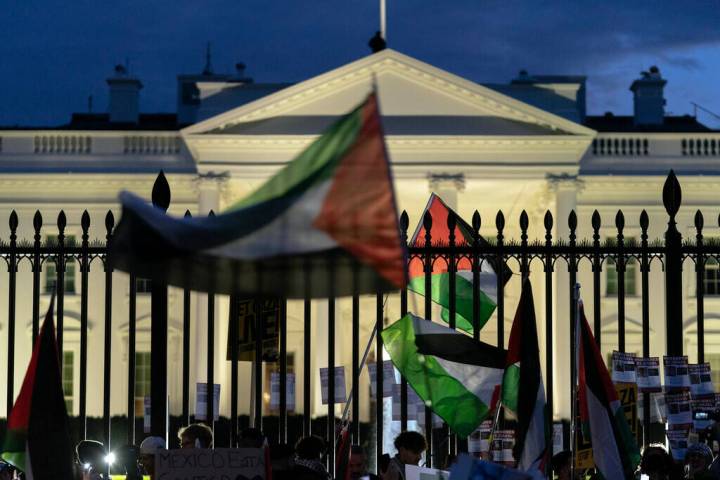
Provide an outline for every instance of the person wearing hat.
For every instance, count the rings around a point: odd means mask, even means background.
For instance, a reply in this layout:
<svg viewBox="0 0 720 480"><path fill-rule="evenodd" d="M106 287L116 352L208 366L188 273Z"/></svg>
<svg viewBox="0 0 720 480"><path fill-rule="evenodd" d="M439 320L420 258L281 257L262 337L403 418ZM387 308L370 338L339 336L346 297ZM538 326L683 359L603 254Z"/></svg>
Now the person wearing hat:
<svg viewBox="0 0 720 480"><path fill-rule="evenodd" d="M151 480L155 480L155 457L158 452L166 448L165 442L163 438L155 436L151 436L144 439L140 444L139 461L141 466L150 477Z"/></svg>
<svg viewBox="0 0 720 480"><path fill-rule="evenodd" d="M715 478L709 470L709 468L713 460L712 452L709 446L703 443L698 443L689 446L685 456L685 479L692 480L711 479Z"/></svg>

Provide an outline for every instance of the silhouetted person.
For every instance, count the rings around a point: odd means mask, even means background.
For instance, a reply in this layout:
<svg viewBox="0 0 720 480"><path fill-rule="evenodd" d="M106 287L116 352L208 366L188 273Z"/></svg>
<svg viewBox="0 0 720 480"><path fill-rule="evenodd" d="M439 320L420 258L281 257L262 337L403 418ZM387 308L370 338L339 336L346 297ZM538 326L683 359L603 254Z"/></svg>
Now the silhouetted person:
<svg viewBox="0 0 720 480"><path fill-rule="evenodd" d="M139 454L139 463L143 469L149 476L151 480L155 480L155 458L157 453L161 450L166 448L165 441L162 437L154 436L144 438L140 445Z"/></svg>
<svg viewBox="0 0 720 480"><path fill-rule="evenodd" d="M571 476L571 452L568 450L564 450L554 455L551 460L552 467L553 471L557 476L557 480L570 480Z"/></svg>
<svg viewBox="0 0 720 480"><path fill-rule="evenodd" d="M366 450L361 445L353 445L351 448L351 453L349 462L350 480L359 480L364 477L367 477L371 480L377 480L377 476L368 472L368 458Z"/></svg>
<svg viewBox="0 0 720 480"><path fill-rule="evenodd" d="M180 440L180 446L182 449L189 448L201 448L203 449L212 448L213 442L213 435L212 430L208 426L201 423L196 423L180 429L178 433L178 437Z"/></svg>
<svg viewBox="0 0 720 480"><path fill-rule="evenodd" d="M302 438L298 441L295 447L295 452L294 465L291 471L291 477L294 480L330 480L331 478L325 467L324 460L326 452L326 448L324 440L316 435Z"/></svg>
<svg viewBox="0 0 720 480"><path fill-rule="evenodd" d="M675 468L674 462L671 456L662 444L651 444L643 450L641 461L639 467L639 473L648 476L650 480L670 480L673 476L673 472Z"/></svg>
<svg viewBox="0 0 720 480"><path fill-rule="evenodd" d="M373 53L376 53L386 49L386 41L382 36L380 31L377 31L375 35L372 37L368 43L368 45L371 49Z"/></svg>
<svg viewBox="0 0 720 480"><path fill-rule="evenodd" d="M405 465L418 465L427 446L425 438L422 434L414 431L406 431L399 434L393 442L398 453L390 462L387 471L384 475L384 480L405 480Z"/></svg>

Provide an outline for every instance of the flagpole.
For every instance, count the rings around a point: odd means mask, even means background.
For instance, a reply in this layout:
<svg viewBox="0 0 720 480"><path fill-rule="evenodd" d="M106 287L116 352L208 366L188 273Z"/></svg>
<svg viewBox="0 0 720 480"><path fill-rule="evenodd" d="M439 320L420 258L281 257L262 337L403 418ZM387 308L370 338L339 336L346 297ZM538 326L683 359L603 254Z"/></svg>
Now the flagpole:
<svg viewBox="0 0 720 480"><path fill-rule="evenodd" d="M579 382L579 351L580 347L579 343L580 315L580 284L576 283L574 287L575 316L574 321L574 338L573 367L574 367L572 380L573 384L571 392L571 433L570 437L571 447L571 473L570 478L574 480L576 475L576 432L577 427L576 423Z"/></svg>
<svg viewBox="0 0 720 480"><path fill-rule="evenodd" d="M386 22L386 0L380 0L380 33L383 40L387 43Z"/></svg>

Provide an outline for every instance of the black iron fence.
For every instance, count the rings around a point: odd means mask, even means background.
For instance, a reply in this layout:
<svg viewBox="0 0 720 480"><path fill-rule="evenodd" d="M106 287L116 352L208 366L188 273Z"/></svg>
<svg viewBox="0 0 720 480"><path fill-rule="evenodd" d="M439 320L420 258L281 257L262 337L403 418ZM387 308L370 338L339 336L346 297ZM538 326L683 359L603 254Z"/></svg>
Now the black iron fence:
<svg viewBox="0 0 720 480"><path fill-rule="evenodd" d="M555 219L549 211L544 218L544 239L530 241L528 237L529 219L524 211L519 217L520 241L505 239L506 221L501 211L494 219L496 234L481 241L481 217L476 211L472 218L473 241L465 244L451 235L446 243L434 240L429 234L408 248L409 262L423 262L426 290L430 292L432 265L443 261L448 267L450 290L449 323L454 329L457 311L452 290L459 260L470 261L473 274L475 305L479 302L480 274L484 261L496 266L513 263L523 275L535 270L544 272L544 335L547 399L552 412L555 368L553 318L569 322L575 309L572 292L581 265L589 263L592 273L592 311L588 313L598 344L607 340L602 336L601 271L614 268L617 273L617 349L626 350L626 268L630 262L639 265L642 320L642 356L650 356L650 301L649 278L652 265L663 270L665 279L666 355L683 355L683 264L687 260L693 261L697 279L697 361L704 361L705 269L709 262L718 263L720 243L703 238L704 216L699 210L695 216L696 238L683 240L675 222L681 202L681 187L672 171L665 183L662 198L668 217L664 240L648 238L649 217L644 210L638 219L641 233L639 241L624 238L625 218L621 210L615 217L616 232L612 241L600 240L601 217L597 211L591 216L592 238L577 239L578 218L573 210L568 219ZM87 392L102 392L101 435L93 429L97 439L110 444L112 429L124 424L129 443L137 443L135 408L137 278L129 275L127 358L127 375L122 378L111 377L113 341L113 301L115 272L106 264L106 255L113 238L115 220L111 211L104 217L105 239L89 241L90 218L86 211L82 216L80 241L67 239L65 214L61 212L52 227L45 226L40 211L34 215L32 241L18 240L18 217L13 210L9 218L9 240L0 244L0 255L8 267L7 334L6 388L8 413L18 392L14 389L17 336L16 326L17 266L28 261L32 272L32 286L21 290L32 294L32 339L37 337L40 317L41 272L51 264L56 275L57 307L57 342L63 352L65 277L69 263L79 265L80 291L80 347L77 437L88 438ZM328 338L316 338L311 331L312 316L311 299L305 298L303 310L303 398L304 412L288 421L287 392L280 387L279 414L271 423L279 443L293 442L298 435L314 433L311 415L311 358L314 352L326 347L330 373L335 366L335 298L328 299ZM167 388L167 379L168 313L168 286L153 282L151 296L151 360L152 434L164 436L168 433ZM250 389L248 379L239 379L237 342L232 342L230 421L222 429L228 437L217 444L236 444L242 426L263 427L262 329L257 316L254 387ZM88 385L88 283L91 267L104 269L104 310L103 385ZM191 291L184 290L182 300L182 414L171 423L188 424L192 419L190 404L191 332ZM360 297L352 297L352 349L350 419L360 419L360 367L364 344L360 337ZM207 304L207 349L195 354L207 357L208 415L210 419L215 375L215 312L215 297L210 293ZM368 430L358 420L351 425L355 443L367 443L372 431L378 454L383 446L383 401L375 401L373 424ZM285 386L288 373L286 303L281 301L279 348L279 384ZM379 332L384 326L385 301L399 301L401 315L408 311L408 291L404 289L390 299L378 292L375 299L374 321ZM505 284L498 274L496 319L497 345L505 345ZM127 418L112 420L110 404L115 387L127 381ZM151 194L155 205L166 210L169 205L169 186L161 173ZM324 435L329 439L335 438L337 426L333 394L329 394ZM251 418L238 415L238 398L253 391L255 408ZM404 380L401 385L401 429L408 428L408 386ZM450 437L450 441L430 446L430 452L462 449L464 445ZM553 289L567 289L568 309L553 302ZM439 438L430 415L426 415L425 433L429 441ZM408 241L409 217L404 211L400 218L402 239ZM646 433L650 423L649 398L645 396L642 424ZM428 295L424 301L424 317L431 321L434 305ZM555 285L554 273L562 269L567 272L567 284ZM383 392L383 368L377 368L375 392ZM569 231L566 241L554 241L552 231ZM433 221L428 213L422 221L428 233ZM382 338L375 336L375 352L382 352ZM450 215L448 225L453 233L457 219ZM476 306L472 320L478 326L480 312ZM329 375L329 392L334 392L334 375ZM237 303L230 301L231 316L236 313ZM329 462L332 467L334 447L331 441ZM53 232L52 240L43 239L46 232ZM428 455L429 466L437 457ZM480 328L474 329L475 338L479 338ZM570 351L575 349L571 332Z"/></svg>

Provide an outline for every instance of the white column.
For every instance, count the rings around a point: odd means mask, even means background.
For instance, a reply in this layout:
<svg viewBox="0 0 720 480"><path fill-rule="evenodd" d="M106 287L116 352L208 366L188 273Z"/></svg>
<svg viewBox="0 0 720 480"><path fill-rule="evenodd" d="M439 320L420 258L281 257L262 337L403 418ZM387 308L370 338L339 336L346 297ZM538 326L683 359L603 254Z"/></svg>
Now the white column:
<svg viewBox="0 0 720 480"><path fill-rule="evenodd" d="M458 193L463 191L465 186L465 181L464 174L460 173L456 174L442 173L429 173L428 178L430 192L436 194L454 211L458 212Z"/></svg>
<svg viewBox="0 0 720 480"><path fill-rule="evenodd" d="M570 310L571 291L569 282L570 278L567 267L567 263L561 260L555 263L554 288L553 329L553 389L554 395L553 412L554 416L565 419L569 419L571 415L571 380L570 323L574 315ZM568 218L571 212L577 208L577 195L580 184L575 176L548 176L549 188L555 193L554 234L554 240L568 240L570 231L568 225Z"/></svg>

